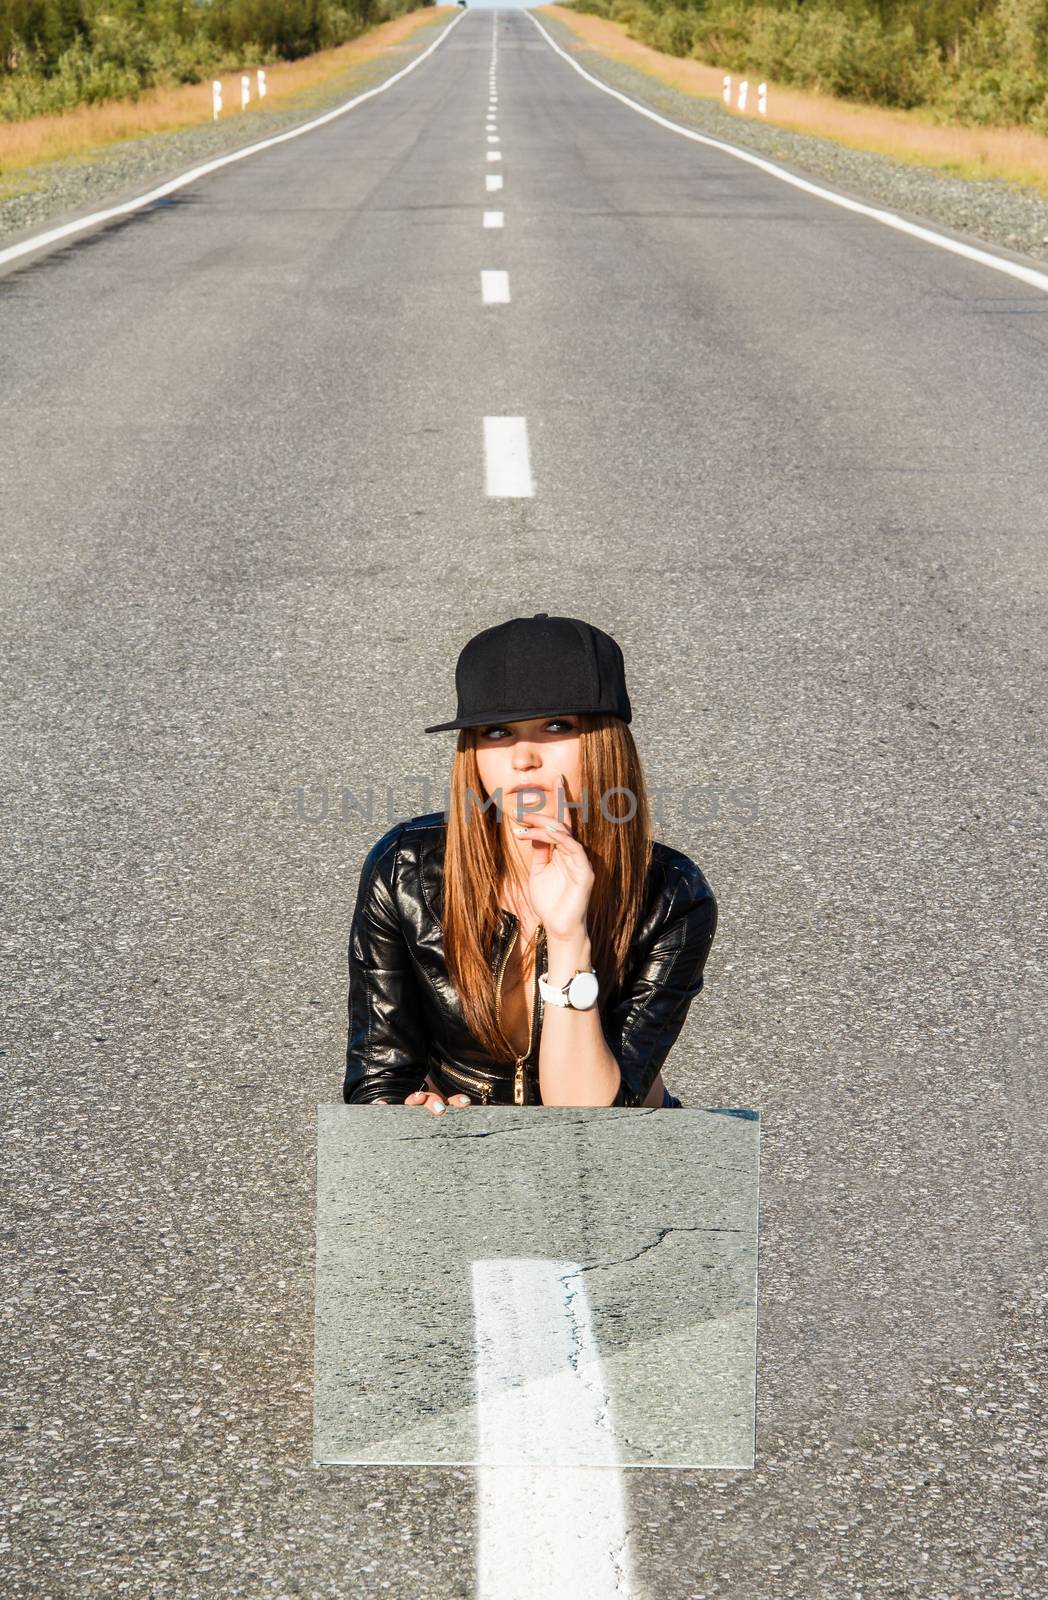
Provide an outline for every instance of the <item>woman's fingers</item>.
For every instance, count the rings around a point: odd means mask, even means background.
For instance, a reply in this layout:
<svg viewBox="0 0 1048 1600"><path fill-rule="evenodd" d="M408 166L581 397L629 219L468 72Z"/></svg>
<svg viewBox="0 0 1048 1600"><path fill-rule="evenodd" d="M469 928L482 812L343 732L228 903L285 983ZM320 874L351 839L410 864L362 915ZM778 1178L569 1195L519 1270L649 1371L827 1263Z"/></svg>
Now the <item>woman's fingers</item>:
<svg viewBox="0 0 1048 1600"><path fill-rule="evenodd" d="M545 843L555 839L557 843L571 844L582 850L582 846L565 823L539 814L521 819L513 824L513 831L520 836L530 832L538 834L548 834L550 838L536 841Z"/></svg>
<svg viewBox="0 0 1048 1600"><path fill-rule="evenodd" d="M449 1105L455 1108L459 1108L467 1106L471 1103L468 1096L461 1094L450 1097L446 1105L440 1094L419 1090L405 1098L405 1104L421 1106L430 1111L434 1115L443 1115Z"/></svg>
<svg viewBox="0 0 1048 1600"><path fill-rule="evenodd" d="M471 1103L466 1095L456 1095L449 1098L446 1105L439 1095L430 1095L428 1107L432 1114L438 1115L443 1114L448 1107L457 1108L463 1108Z"/></svg>

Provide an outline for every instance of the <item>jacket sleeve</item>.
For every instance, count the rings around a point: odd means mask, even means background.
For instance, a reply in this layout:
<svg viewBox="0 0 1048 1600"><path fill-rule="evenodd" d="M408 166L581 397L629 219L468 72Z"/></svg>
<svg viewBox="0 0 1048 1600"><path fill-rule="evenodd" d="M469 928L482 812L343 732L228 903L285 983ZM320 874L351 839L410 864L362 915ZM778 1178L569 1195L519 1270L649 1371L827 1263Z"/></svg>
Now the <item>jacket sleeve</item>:
<svg viewBox="0 0 1048 1600"><path fill-rule="evenodd" d="M604 1038L620 1066L623 1081L612 1105L641 1106L684 1025L690 1006L704 986L703 972L716 931L718 915L716 897L702 873L692 864L691 871L680 876L665 916L641 960L628 979L623 994L603 1020Z"/></svg>
<svg viewBox="0 0 1048 1600"><path fill-rule="evenodd" d="M350 1104L385 1102L403 1105L406 1096L425 1086L429 1053L421 993L386 873L391 872L396 859L398 830L383 836L367 855L362 871L348 945L349 988L346 1066L342 1099Z"/></svg>

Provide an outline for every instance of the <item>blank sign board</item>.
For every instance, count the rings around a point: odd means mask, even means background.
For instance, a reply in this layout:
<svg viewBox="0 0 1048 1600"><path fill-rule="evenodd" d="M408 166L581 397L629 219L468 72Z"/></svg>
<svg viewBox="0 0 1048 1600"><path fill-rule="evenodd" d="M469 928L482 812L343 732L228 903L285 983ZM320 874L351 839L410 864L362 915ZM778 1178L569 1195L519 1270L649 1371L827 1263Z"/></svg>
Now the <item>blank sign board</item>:
<svg viewBox="0 0 1048 1600"><path fill-rule="evenodd" d="M757 1306L759 1119L757 1111L721 1108L471 1107L436 1118L417 1107L324 1105L318 1108L314 1460L326 1464L717 1468L753 1467Z"/></svg>

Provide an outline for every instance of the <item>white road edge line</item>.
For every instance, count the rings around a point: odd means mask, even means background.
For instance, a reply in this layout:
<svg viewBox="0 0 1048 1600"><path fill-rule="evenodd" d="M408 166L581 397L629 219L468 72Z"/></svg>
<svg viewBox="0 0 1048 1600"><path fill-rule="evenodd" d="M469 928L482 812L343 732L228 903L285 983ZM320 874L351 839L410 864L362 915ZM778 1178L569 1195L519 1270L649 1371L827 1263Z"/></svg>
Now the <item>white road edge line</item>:
<svg viewBox="0 0 1048 1600"><path fill-rule="evenodd" d="M501 174L488 174L485 179L487 191L492 192L496 191L502 188L503 184L503 179Z"/></svg>
<svg viewBox="0 0 1048 1600"><path fill-rule="evenodd" d="M510 299L508 271L504 270L497 270L481 269L482 304L509 303Z"/></svg>
<svg viewBox="0 0 1048 1600"><path fill-rule="evenodd" d="M844 208L869 217L883 224L1003 273L1043 291L1048 291L1048 274L1007 260L984 250L951 239L933 230L913 223L891 212L852 200L836 192L793 175L771 162L721 140L702 134L671 121L604 83L584 69L556 43L530 10L526 13L550 46L576 71L599 89L669 130L732 155L804 191Z"/></svg>
<svg viewBox="0 0 1048 1600"><path fill-rule="evenodd" d="M504 215L503 211L497 211L485 210L483 213L483 226L486 228L499 228L503 227Z"/></svg>
<svg viewBox="0 0 1048 1600"><path fill-rule="evenodd" d="M463 18L465 11L460 11L442 30L437 39L416 58L379 85L354 97L331 111L300 126L230 153L192 169L187 173L127 202L97 212L32 237L0 251L0 266L32 251L85 230L111 218L127 214L181 188L211 172L282 142L298 137L336 118L374 95L383 92L423 62L446 38L449 33Z"/></svg>
<svg viewBox="0 0 1048 1600"><path fill-rule="evenodd" d="M533 497L534 489L528 455L527 423L524 417L500 416L484 416L483 421L484 431L486 492L488 496L509 497Z"/></svg>

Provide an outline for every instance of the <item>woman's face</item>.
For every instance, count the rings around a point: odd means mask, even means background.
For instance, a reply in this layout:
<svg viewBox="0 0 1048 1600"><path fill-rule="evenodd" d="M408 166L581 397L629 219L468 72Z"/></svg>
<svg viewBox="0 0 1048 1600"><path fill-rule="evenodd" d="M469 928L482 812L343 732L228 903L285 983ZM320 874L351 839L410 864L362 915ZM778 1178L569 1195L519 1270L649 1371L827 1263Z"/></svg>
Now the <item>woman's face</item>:
<svg viewBox="0 0 1048 1600"><path fill-rule="evenodd" d="M506 825L510 825L519 811L557 816L556 786L558 773L563 773L569 801L580 800L582 722L578 715L567 714L503 724L488 724L478 730L475 753L485 798L496 796ZM561 817L572 827L576 812ZM510 792L527 785L528 792L519 795Z"/></svg>

